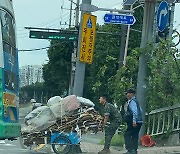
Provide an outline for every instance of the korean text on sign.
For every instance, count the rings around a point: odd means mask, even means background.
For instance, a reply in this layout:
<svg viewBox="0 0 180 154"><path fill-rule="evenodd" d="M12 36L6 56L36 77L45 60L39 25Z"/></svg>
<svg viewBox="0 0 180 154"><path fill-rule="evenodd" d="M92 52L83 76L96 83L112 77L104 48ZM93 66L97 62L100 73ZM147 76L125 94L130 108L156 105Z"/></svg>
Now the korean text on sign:
<svg viewBox="0 0 180 154"><path fill-rule="evenodd" d="M94 47L95 43L96 26L96 16L94 16L90 14L84 14L83 17L82 29L82 33L80 48L80 58L79 58L81 62L83 62L91 64L93 60Z"/></svg>

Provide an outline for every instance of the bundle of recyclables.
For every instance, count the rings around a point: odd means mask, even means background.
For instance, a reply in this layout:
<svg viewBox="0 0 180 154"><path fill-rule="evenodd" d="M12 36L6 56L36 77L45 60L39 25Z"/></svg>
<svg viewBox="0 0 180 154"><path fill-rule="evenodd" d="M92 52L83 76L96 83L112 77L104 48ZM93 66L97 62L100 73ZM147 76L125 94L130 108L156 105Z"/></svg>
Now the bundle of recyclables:
<svg viewBox="0 0 180 154"><path fill-rule="evenodd" d="M75 95L71 95L64 98L62 98L59 96L55 96L49 99L47 103L47 106L43 106L39 107L28 114L25 118L25 122L26 126L22 128L22 134L33 134L33 133L49 131L54 132L72 132L77 130L77 129L82 131L80 132L86 132L89 130L97 130L98 127L102 124L102 120L103 118L95 111L94 106L95 106L93 102L88 99L81 97L76 97Z"/></svg>

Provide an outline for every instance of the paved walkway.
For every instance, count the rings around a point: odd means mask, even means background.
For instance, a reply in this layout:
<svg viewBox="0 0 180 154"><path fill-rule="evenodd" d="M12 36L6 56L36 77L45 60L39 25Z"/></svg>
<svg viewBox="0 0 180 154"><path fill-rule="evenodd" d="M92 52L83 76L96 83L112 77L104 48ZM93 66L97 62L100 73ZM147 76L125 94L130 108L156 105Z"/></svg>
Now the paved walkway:
<svg viewBox="0 0 180 154"><path fill-rule="evenodd" d="M138 152L138 154L180 154L180 146L172 146L170 147L147 147L149 148L145 147L139 147ZM101 149L102 151L103 145L96 144L92 143L85 142L81 142L81 149L83 153L81 154L97 154ZM120 147L111 147L111 154L123 154L126 150L124 148ZM47 146L49 147L45 147L40 150L39 151L34 153L33 151L32 154L37 154L41 153L46 154L54 154L54 151L53 153L50 147L50 145Z"/></svg>
<svg viewBox="0 0 180 154"><path fill-rule="evenodd" d="M180 154L180 146L174 146L170 147L139 147L138 152L138 154ZM81 144L81 148L83 152L83 153L90 154L97 154L99 150L100 151L103 147L103 145L94 144L92 143L82 142ZM111 154L123 154L126 150L123 148L115 147L111 147Z"/></svg>
<svg viewBox="0 0 180 154"><path fill-rule="evenodd" d="M137 154L180 154L180 146L173 146L171 147L159 147L145 148L141 148L139 149L139 153Z"/></svg>

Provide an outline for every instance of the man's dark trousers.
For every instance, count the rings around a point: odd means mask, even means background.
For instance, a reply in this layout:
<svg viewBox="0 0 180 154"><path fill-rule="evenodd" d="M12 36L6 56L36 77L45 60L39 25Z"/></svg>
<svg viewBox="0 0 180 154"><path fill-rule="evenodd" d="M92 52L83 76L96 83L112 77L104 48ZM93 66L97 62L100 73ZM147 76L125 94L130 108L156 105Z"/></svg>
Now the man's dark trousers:
<svg viewBox="0 0 180 154"><path fill-rule="evenodd" d="M111 125L109 125L105 126L105 140L104 149L109 149L112 138L114 135L117 129L120 125L120 123L111 123Z"/></svg>
<svg viewBox="0 0 180 154"><path fill-rule="evenodd" d="M124 135L125 142L125 146L128 151L130 152L134 151L136 152L138 148L138 144L139 132L142 125L142 123L137 123L137 126L135 127L133 127L132 123L127 123L127 128Z"/></svg>

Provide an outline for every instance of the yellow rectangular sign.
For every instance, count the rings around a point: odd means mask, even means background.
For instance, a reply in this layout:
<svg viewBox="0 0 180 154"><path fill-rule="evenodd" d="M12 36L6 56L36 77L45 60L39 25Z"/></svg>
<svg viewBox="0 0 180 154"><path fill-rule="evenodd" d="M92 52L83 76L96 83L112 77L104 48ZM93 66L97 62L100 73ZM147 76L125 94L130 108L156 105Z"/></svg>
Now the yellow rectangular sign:
<svg viewBox="0 0 180 154"><path fill-rule="evenodd" d="M3 105L7 107L8 106L16 107L16 95L5 92L3 94Z"/></svg>
<svg viewBox="0 0 180 154"><path fill-rule="evenodd" d="M79 59L82 63L83 62L91 64L93 60L94 49L95 43L96 26L96 21L97 17L90 14L84 13L83 16L82 29L82 33L80 45L80 55Z"/></svg>

